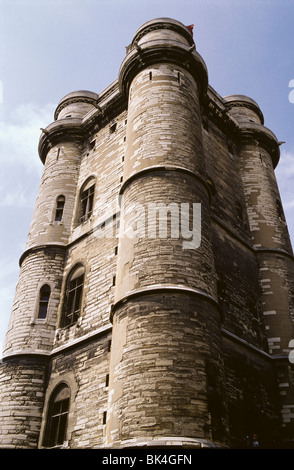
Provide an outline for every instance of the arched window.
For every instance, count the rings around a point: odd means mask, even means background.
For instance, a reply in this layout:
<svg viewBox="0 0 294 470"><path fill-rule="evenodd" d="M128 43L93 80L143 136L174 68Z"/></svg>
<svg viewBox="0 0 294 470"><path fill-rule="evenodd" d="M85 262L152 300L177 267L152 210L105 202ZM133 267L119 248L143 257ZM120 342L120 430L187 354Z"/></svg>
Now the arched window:
<svg viewBox="0 0 294 470"><path fill-rule="evenodd" d="M92 176L91 178L87 180L85 184L82 186L80 194L81 214L80 221L83 222L87 220L91 217L93 210L94 195L95 187L95 180Z"/></svg>
<svg viewBox="0 0 294 470"><path fill-rule="evenodd" d="M48 307L50 296L51 290L49 285L48 284L44 284L41 288L39 294L39 303L38 318L43 319L45 319L47 315Z"/></svg>
<svg viewBox="0 0 294 470"><path fill-rule="evenodd" d="M65 384L61 384L56 388L51 397L49 402L49 406L45 438L44 447L52 447L61 446L66 439L66 435L68 419L69 408L70 402L70 391L69 387Z"/></svg>
<svg viewBox="0 0 294 470"><path fill-rule="evenodd" d="M62 319L61 323L61 327L69 326L75 323L78 319L80 315L81 310L83 289L84 281L84 275L85 271L83 265L78 265L70 274L67 279L65 297L64 302Z"/></svg>
<svg viewBox="0 0 294 470"><path fill-rule="evenodd" d="M57 197L56 202L55 219L55 221L60 221L62 220L64 207L65 201L65 197L62 195L61 195Z"/></svg>

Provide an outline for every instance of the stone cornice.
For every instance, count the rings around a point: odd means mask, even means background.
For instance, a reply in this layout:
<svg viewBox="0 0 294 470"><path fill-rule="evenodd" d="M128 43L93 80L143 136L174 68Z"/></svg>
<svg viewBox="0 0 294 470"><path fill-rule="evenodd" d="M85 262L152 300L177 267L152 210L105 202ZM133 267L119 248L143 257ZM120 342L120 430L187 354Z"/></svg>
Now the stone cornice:
<svg viewBox="0 0 294 470"><path fill-rule="evenodd" d="M241 146L248 144L263 147L271 156L274 168L276 167L279 161L280 151L278 141L273 132L262 124L246 121L238 122L234 117L230 116L228 112L230 108L237 101L228 104L225 99L221 97L214 91L212 87L208 86L208 91L203 103L203 113L206 118L214 122L222 129L224 129L229 132L232 139ZM259 111L263 123L263 117L259 107L254 101L249 98L245 97L243 100L238 101L238 106L251 107L255 112Z"/></svg>
<svg viewBox="0 0 294 470"><path fill-rule="evenodd" d="M252 99L244 95L231 95L223 98L225 105L227 109L231 109L234 107L242 108L246 108L250 109L257 114L261 122L261 124L264 124L264 117L262 112L257 103Z"/></svg>
<svg viewBox="0 0 294 470"><path fill-rule="evenodd" d="M46 129L42 129L42 133L39 140L38 150L40 158L44 165L48 151L55 145L62 142L69 141L73 141L78 142L83 140L82 120L78 118L66 118L56 121L55 121L47 126Z"/></svg>
<svg viewBox="0 0 294 470"><path fill-rule="evenodd" d="M94 105L98 102L99 96L99 95L93 92L89 91L75 91L77 92L72 92L64 96L59 102L54 115L54 119L57 120L59 114L62 109L70 104L73 104L81 102L90 104L96 106Z"/></svg>
<svg viewBox="0 0 294 470"><path fill-rule="evenodd" d="M165 164L160 165L154 165L137 171L133 173L125 180L120 189L119 194L122 195L128 185L136 179L143 177L151 173L160 172L179 172L191 177L195 179L203 185L210 197L211 197L209 186L206 179L197 174L193 171L189 169L182 166L177 165Z"/></svg>
<svg viewBox="0 0 294 470"><path fill-rule="evenodd" d="M185 38L188 43L189 43L191 47L194 43L192 36L189 30L181 23L176 20L169 18L156 18L145 23L137 30L135 34L132 42L129 48L133 47L136 42L139 42L142 37L151 32L158 30L170 30L180 34Z"/></svg>
<svg viewBox="0 0 294 470"><path fill-rule="evenodd" d="M118 300L112 305L111 309L110 318L110 322L112 322L114 314L117 309L123 305L128 301L134 298L162 293L172 292L181 295L190 295L199 297L199 296L210 302L214 305L216 309L219 309L219 305L217 300L212 296L206 292L202 290L188 287L183 285L163 284L158 284L144 287L140 289L136 289L127 293L124 297Z"/></svg>
<svg viewBox="0 0 294 470"><path fill-rule="evenodd" d="M204 96L207 90L208 84L208 74L206 66L203 60L193 46L189 46L179 41L165 39L159 40L146 41L139 47L133 47L122 62L119 73L119 85L122 95L127 96L132 79L142 70L147 67L159 63L171 63L176 65L189 71L198 83L200 94L200 98Z"/></svg>
<svg viewBox="0 0 294 470"><path fill-rule="evenodd" d="M41 161L45 163L47 153L53 146L63 142L70 141L82 142L92 134L104 126L120 112L126 109L126 104L118 88L118 82L117 80L102 93L97 101L92 100L93 110L88 113L82 118L67 118L56 120L43 129L39 141L38 151ZM76 99L80 102L87 102L81 96L75 97L75 93L71 93L69 98L61 102L60 106L68 106L68 99L73 103Z"/></svg>
<svg viewBox="0 0 294 470"><path fill-rule="evenodd" d="M121 65L118 78L99 94L84 91L70 93L60 100L55 113L56 118L62 107L75 102L86 102L93 105L93 109L82 118L68 118L57 120L42 130L39 143L39 155L44 164L49 149L60 142L73 140L82 142L116 117L118 113L127 109L127 97L131 79L141 70L151 64L166 62L177 64L190 72L200 86L200 93L202 97L201 104L204 118L212 121L239 145L250 144L262 146L268 151L272 159L274 168L278 164L280 152L277 139L273 133L262 124L244 121L239 123L229 112L232 106L248 107L258 114L263 123L263 117L262 112L255 101L243 95L234 95L223 98L208 84L208 76L206 66L200 55L195 51L193 39L188 30L176 22L170 27L169 19L162 19L162 23L156 24L149 22L138 30L125 58ZM172 39L153 40L144 42L138 47L136 41L149 31L148 27L162 29L162 26L170 29L174 28L187 39L192 46Z"/></svg>
<svg viewBox="0 0 294 470"><path fill-rule="evenodd" d="M276 167L279 161L280 154L279 145L276 137L271 130L264 126L257 123L250 122L246 123L240 123L240 130L239 134L240 138L240 141L242 145L250 144L260 146L266 149L271 156L274 168Z"/></svg>

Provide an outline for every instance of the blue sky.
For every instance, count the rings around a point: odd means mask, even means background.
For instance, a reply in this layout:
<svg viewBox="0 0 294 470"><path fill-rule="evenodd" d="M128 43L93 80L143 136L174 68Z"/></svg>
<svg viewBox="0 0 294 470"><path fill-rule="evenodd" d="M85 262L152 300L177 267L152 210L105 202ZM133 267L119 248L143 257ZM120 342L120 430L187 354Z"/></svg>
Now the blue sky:
<svg viewBox="0 0 294 470"><path fill-rule="evenodd" d="M266 125L275 133L279 140L287 142L281 147L281 157L276 174L291 237L294 242L294 195L292 190L294 183L294 101L289 94L294 87L289 87L290 81L294 79L294 0L67 0L0 0L0 238L0 349L4 340L12 305L19 272L18 261L24 249L40 180L42 169L37 150L41 127L46 127L53 119L53 114L59 100L67 93L77 90L88 90L99 93L117 78L120 65L125 55L125 48L131 41L135 32L144 22L157 17L171 17L187 25L194 24L194 37L197 49L207 65L210 85L222 96L233 94L243 94L255 99L263 111Z"/></svg>

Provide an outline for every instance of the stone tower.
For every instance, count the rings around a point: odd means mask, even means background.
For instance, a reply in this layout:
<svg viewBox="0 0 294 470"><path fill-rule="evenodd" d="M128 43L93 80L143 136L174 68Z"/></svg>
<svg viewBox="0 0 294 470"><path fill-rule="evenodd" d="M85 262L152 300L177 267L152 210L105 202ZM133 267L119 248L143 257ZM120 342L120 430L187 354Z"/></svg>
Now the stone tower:
<svg viewBox="0 0 294 470"><path fill-rule="evenodd" d="M0 370L0 446L14 448L123 448L175 446L179 448L222 447L244 447L245 437L257 434L262 447L294 447L294 380L289 357L289 343L293 338L294 272L293 255L274 172L279 159L279 146L275 135L264 126L263 115L255 101L242 95L220 97L209 84L206 66L196 49L191 29L170 18L159 18L148 22L139 28L127 50L116 81L100 94L84 91L69 93L58 103L53 122L41 131L39 153L44 169L26 247L20 261L20 273Z"/></svg>

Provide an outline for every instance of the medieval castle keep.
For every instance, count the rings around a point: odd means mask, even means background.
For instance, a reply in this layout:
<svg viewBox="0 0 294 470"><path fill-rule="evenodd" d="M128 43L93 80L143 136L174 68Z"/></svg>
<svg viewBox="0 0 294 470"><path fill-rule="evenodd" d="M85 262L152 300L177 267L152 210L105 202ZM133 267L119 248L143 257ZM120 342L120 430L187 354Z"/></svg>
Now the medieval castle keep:
<svg viewBox="0 0 294 470"><path fill-rule="evenodd" d="M118 79L100 94L84 91L69 93L59 102L52 123L41 131L39 153L44 169L26 247L20 261L20 274L0 368L0 444L2 448L87 448L190 447L243 447L245 437L257 433L261 447L294 447L294 373L289 360L289 343L294 337L294 267L292 250L274 171L279 159L279 145L275 136L264 124L263 114L256 102L243 95L219 96L209 84L206 66L195 47L191 29L172 19L160 18L146 23L137 30L119 70Z"/></svg>

